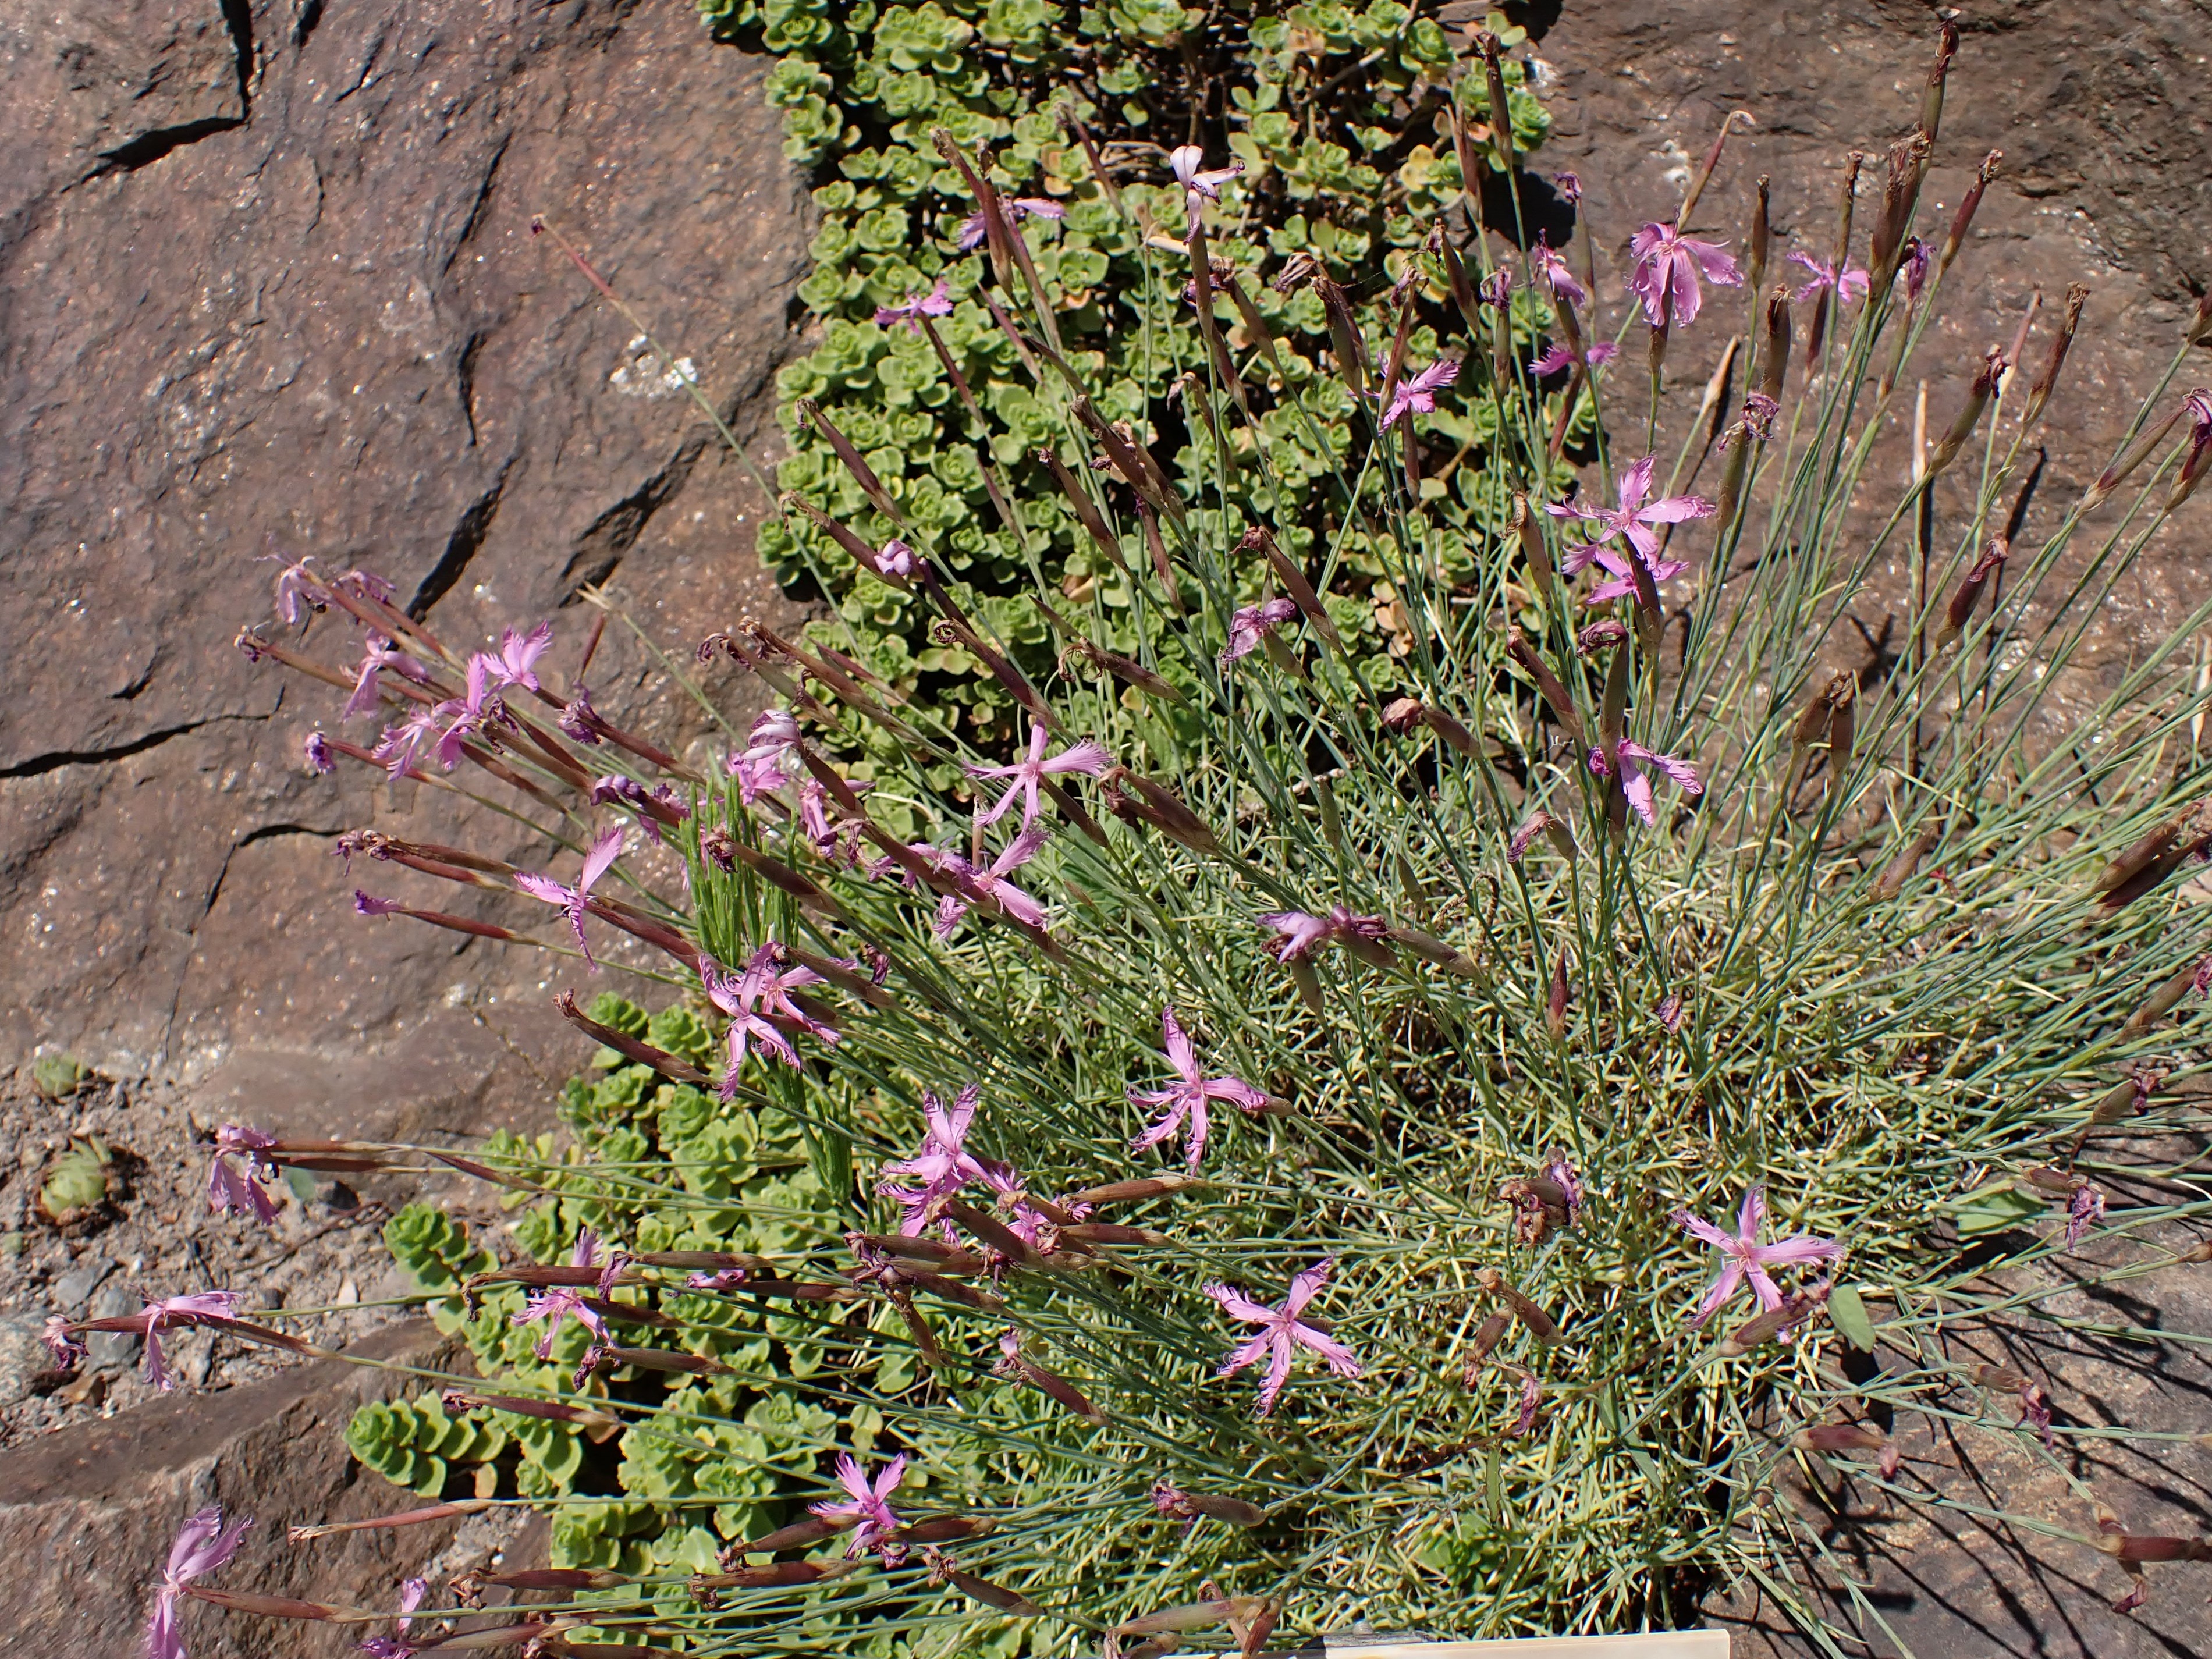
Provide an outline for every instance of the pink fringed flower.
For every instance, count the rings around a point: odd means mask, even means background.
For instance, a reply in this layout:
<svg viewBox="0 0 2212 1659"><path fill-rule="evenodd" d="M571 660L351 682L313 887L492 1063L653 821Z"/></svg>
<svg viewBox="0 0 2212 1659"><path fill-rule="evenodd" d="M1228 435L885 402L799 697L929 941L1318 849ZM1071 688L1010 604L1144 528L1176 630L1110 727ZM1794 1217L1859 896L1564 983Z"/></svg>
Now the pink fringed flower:
<svg viewBox="0 0 2212 1659"><path fill-rule="evenodd" d="M1555 341L1528 365L1531 374L1540 377L1549 375L1581 363L1589 369L1601 367L1617 355L1619 348L1613 341L1598 340L1589 343L1580 357L1565 343Z"/></svg>
<svg viewBox="0 0 2212 1659"><path fill-rule="evenodd" d="M1656 802L1650 774L1653 769L1663 774L1686 793L1695 795L1703 793L1703 783L1694 768L1685 759L1653 751L1625 738L1615 745L1613 760L1620 768L1624 792L1630 804L1649 828L1656 826ZM1602 746L1592 746L1588 763L1592 772L1603 777L1613 770Z"/></svg>
<svg viewBox="0 0 2212 1659"><path fill-rule="evenodd" d="M1268 1094L1232 1074L1210 1079L1205 1076L1193 1044L1179 1024L1171 1005L1164 1006L1162 1021L1164 1048L1179 1081L1162 1090L1144 1092L1130 1086L1125 1092L1130 1105L1144 1109L1164 1109L1163 1115L1130 1145L1133 1152L1144 1151L1172 1139L1188 1125L1185 1144L1187 1166L1195 1173L1208 1137L1208 1101L1226 1101L1250 1113L1267 1105Z"/></svg>
<svg viewBox="0 0 2212 1659"><path fill-rule="evenodd" d="M399 1614L394 1619L395 1636L371 1638L359 1644L360 1650L371 1655L373 1659L411 1659L419 1650L420 1644L408 1638L414 1613L427 1595L427 1579L416 1577L403 1582Z"/></svg>
<svg viewBox="0 0 2212 1659"><path fill-rule="evenodd" d="M513 877L519 889L540 901L563 908L587 966L595 973L599 967L590 951L584 925L591 889L610 869L623 852L624 831L618 826L603 833L594 840L586 855L577 884L573 889L540 873L519 872Z"/></svg>
<svg viewBox="0 0 2212 1659"><path fill-rule="evenodd" d="M250 1517L224 1527L220 1506L209 1506L194 1514L178 1532L169 1553L147 1632L145 1659L186 1659L179 1607L189 1583L227 1564L233 1558L246 1530L253 1524Z"/></svg>
<svg viewBox="0 0 2212 1659"><path fill-rule="evenodd" d="M988 1181L986 1165L964 1149L964 1142L980 1104L980 1085L972 1084L963 1089L949 1109L932 1092L925 1091L922 1097L926 1128L923 1144L912 1158L884 1164L878 1192L901 1203L904 1211L901 1231L903 1236L917 1237L927 1224L929 1209L937 1200L955 1194L971 1182ZM920 1187L902 1189L889 1179L898 1175L918 1179Z"/></svg>
<svg viewBox="0 0 2212 1659"><path fill-rule="evenodd" d="M902 324L913 334L918 337L921 331L921 318L948 316L954 308L954 303L949 296L947 279L940 276L927 295L910 294L901 305L877 308L873 319L878 325L886 326Z"/></svg>
<svg viewBox="0 0 2212 1659"><path fill-rule="evenodd" d="M1454 383L1461 365L1455 360L1445 358L1434 362L1416 375L1398 384L1381 423L1386 430L1410 413L1427 413L1435 410L1435 392Z"/></svg>
<svg viewBox="0 0 2212 1659"><path fill-rule="evenodd" d="M1869 272L1846 265L1840 272L1832 264L1801 252L1792 252L1789 259L1810 273L1812 279L1796 289L1793 297L1797 303L1803 304L1825 290L1833 294L1838 305L1848 304L1866 296L1871 283Z"/></svg>
<svg viewBox="0 0 2212 1659"><path fill-rule="evenodd" d="M1045 753L1051 735L1042 722L1032 722L1029 752L1024 761L1007 766L963 765L963 769L976 781L1009 780L1008 786L993 806L977 813L977 822L986 826L995 823L1019 797L1024 805L1021 826L1025 830L1036 820L1039 811L1039 793L1045 777L1078 774L1096 776L1111 764L1110 757L1098 742L1088 738L1070 746L1048 759Z"/></svg>
<svg viewBox="0 0 2212 1659"><path fill-rule="evenodd" d="M1804 1235L1762 1245L1758 1239L1767 1211L1764 1186L1754 1185L1747 1191L1741 1204L1738 1231L1733 1237L1683 1209L1676 1209L1670 1218L1678 1226L1723 1253L1723 1270L1700 1300L1690 1322L1693 1329L1703 1326L1748 1283L1762 1310L1771 1312L1784 1306L1784 1296L1766 1273L1769 1267L1837 1260L1844 1253L1839 1243Z"/></svg>
<svg viewBox="0 0 2212 1659"><path fill-rule="evenodd" d="M1717 244L1681 236L1674 227L1654 222L1646 224L1632 238L1631 252L1637 263L1630 286L1641 300L1647 319L1652 325L1686 325L1696 319L1702 300L1699 276L1723 286L1740 286L1743 278L1735 260Z"/></svg>
<svg viewBox="0 0 2212 1659"><path fill-rule="evenodd" d="M904 1548L892 1541L902 1522L888 1500L901 1485L908 1459L904 1453L892 1458L871 1483L862 1467L848 1454L840 1453L836 1464L836 1480L848 1496L843 1500L809 1504L811 1512L826 1521L852 1520L857 1522L847 1550L848 1559L855 1559L872 1549L879 1551L886 1566L896 1566L906 1557Z"/></svg>
<svg viewBox="0 0 2212 1659"><path fill-rule="evenodd" d="M1065 218L1065 207L1048 198L1002 198L1002 204L1009 225L1018 226L1023 220L1033 217L1056 222ZM970 252L988 240L985 214L979 209L963 221L957 240L959 252Z"/></svg>
<svg viewBox="0 0 2212 1659"><path fill-rule="evenodd" d="M1042 904L1007 878L1016 870L1030 860L1050 836L1042 825L1031 825L1003 848L988 868L978 870L961 859L950 869L961 884L960 892L942 895L933 929L940 938L950 939L973 904L979 901L995 902L1008 915L1030 927L1042 927L1047 917Z"/></svg>
<svg viewBox="0 0 2212 1659"><path fill-rule="evenodd" d="M587 1302L582 1288L568 1285L554 1285L537 1291L529 1298L522 1312L511 1316L510 1323L520 1327L544 1322L545 1328L533 1352L541 1361L551 1358L554 1342L564 1321L572 1317L586 1328L592 1339L578 1375L586 1374L611 1340L603 1316ZM570 1265L580 1268L601 1268L599 1291L603 1297L622 1264L618 1257L602 1258L602 1248L597 1237L590 1229L581 1229L574 1249Z"/></svg>
<svg viewBox="0 0 2212 1659"><path fill-rule="evenodd" d="M248 1126L224 1124L217 1131L216 1153L211 1162L208 1194L211 1210L216 1213L250 1213L264 1224L274 1224L278 1206L260 1183L276 1177L276 1167L260 1155L262 1150L276 1145L274 1138ZM243 1161L243 1170L231 1161L234 1157Z"/></svg>
<svg viewBox="0 0 2212 1659"><path fill-rule="evenodd" d="M758 948L740 973L729 975L708 960L701 963L702 985L712 1004L732 1018L727 1033L728 1063L721 1087L722 1098L734 1098L744 1062L755 1042L794 1069L802 1063L789 1036L789 1028L801 1029L832 1047L841 1041L841 1033L794 999L794 993L823 982L822 975L803 963L792 962L779 942L769 940Z"/></svg>
<svg viewBox="0 0 2212 1659"><path fill-rule="evenodd" d="M1356 915L1340 904L1323 917L1299 911L1266 913L1257 918L1259 924L1279 935L1272 952L1281 963L1307 958L1319 946L1330 942L1342 943L1366 959L1374 959L1389 927L1382 917Z"/></svg>
<svg viewBox="0 0 2212 1659"><path fill-rule="evenodd" d="M479 653L491 678L501 685L519 685L534 692L542 690L534 665L551 643L554 631L551 622L543 622L526 634L510 627L503 630L498 654Z"/></svg>
<svg viewBox="0 0 2212 1659"><path fill-rule="evenodd" d="M1303 1322L1299 1316L1328 1281L1334 1267L1333 1259L1326 1259L1292 1279L1285 1300L1279 1308L1261 1304L1222 1284L1211 1284L1203 1290L1231 1318L1261 1328L1229 1354L1216 1374L1226 1378L1266 1358L1268 1366L1260 1390L1255 1415L1270 1415L1288 1379L1297 1350L1303 1347L1318 1354L1336 1376L1350 1378L1361 1375L1361 1366L1349 1347L1317 1326Z"/></svg>
<svg viewBox="0 0 2212 1659"><path fill-rule="evenodd" d="M1572 518L1595 527L1589 541L1565 551L1560 568L1568 574L1578 573L1595 559L1623 577L1628 574L1625 562L1599 557L1601 545L1617 537L1625 538L1653 567L1654 581L1667 580L1685 567L1675 563L1664 577L1658 574L1664 566L1655 563L1661 543L1652 526L1711 516L1717 509L1715 504L1697 496L1680 495L1647 501L1656 458L1647 456L1629 467L1620 477L1617 506L1612 509L1589 504L1580 499L1566 503L1547 503L1544 511L1554 518Z"/></svg>
<svg viewBox="0 0 2212 1659"><path fill-rule="evenodd" d="M1240 608L1232 615L1228 647L1220 653L1219 661L1224 668L1248 655L1277 629L1298 616L1297 604L1287 598L1275 596L1254 605Z"/></svg>
<svg viewBox="0 0 2212 1659"><path fill-rule="evenodd" d="M1572 273L1564 255L1550 246L1547 240L1540 234L1535 245L1528 251L1528 262L1532 277L1557 297L1578 307L1589 305L1589 292Z"/></svg>
<svg viewBox="0 0 2212 1659"><path fill-rule="evenodd" d="M401 724L384 728L370 758L396 779L411 769L424 742L430 740L437 728L440 716L435 708L427 705L418 706Z"/></svg>
<svg viewBox="0 0 2212 1659"><path fill-rule="evenodd" d="M738 780L742 802L750 807L763 794L780 788L799 777L805 768L797 750L801 732L789 711L770 708L756 717L750 729L748 748L729 758L726 770Z"/></svg>
<svg viewBox="0 0 2212 1659"><path fill-rule="evenodd" d="M1243 161L1233 161L1225 167L1208 170L1203 167L1204 154L1199 146L1187 145L1176 148L1170 154L1170 167L1178 182L1184 189L1187 211L1190 222L1195 224L1206 202L1219 202L1219 186L1245 172Z"/></svg>

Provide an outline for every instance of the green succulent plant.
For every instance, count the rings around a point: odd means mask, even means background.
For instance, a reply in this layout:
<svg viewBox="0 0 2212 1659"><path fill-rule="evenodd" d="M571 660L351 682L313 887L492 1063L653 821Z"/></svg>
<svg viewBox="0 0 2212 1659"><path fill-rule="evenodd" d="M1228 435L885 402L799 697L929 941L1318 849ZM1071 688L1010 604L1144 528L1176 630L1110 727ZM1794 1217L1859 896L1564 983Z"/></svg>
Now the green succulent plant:
<svg viewBox="0 0 2212 1659"><path fill-rule="evenodd" d="M122 1176L112 1150L100 1137L75 1138L48 1165L37 1195L37 1206L43 1218L57 1226L71 1227L87 1221L121 1192Z"/></svg>

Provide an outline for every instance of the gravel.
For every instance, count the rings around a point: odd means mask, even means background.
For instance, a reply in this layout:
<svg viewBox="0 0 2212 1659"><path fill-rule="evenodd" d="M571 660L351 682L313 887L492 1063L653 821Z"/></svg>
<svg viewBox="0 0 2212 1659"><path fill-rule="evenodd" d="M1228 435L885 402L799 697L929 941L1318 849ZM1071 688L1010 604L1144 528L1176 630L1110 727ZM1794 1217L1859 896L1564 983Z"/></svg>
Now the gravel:
<svg viewBox="0 0 2212 1659"><path fill-rule="evenodd" d="M241 1293L241 1315L276 1308L317 1310L272 1322L316 1342L339 1346L405 1316L406 1309L377 1305L406 1290L380 1242L386 1203L329 1181L273 1186L281 1210L274 1228L209 1212L205 1194L213 1123L194 1123L181 1090L167 1085L95 1080L61 1102L40 1098L26 1066L0 1076L0 1448L149 1401L156 1394L141 1375L142 1339L125 1332L87 1336L88 1358L75 1372L59 1372L39 1334L51 1315L108 1316L136 1313L148 1298L225 1288ZM257 1380L300 1360L216 1332L165 1333L163 1345L176 1387L217 1392ZM116 1173L107 1205L66 1230L43 1219L33 1201L45 1170L73 1140L95 1137L112 1150Z"/></svg>

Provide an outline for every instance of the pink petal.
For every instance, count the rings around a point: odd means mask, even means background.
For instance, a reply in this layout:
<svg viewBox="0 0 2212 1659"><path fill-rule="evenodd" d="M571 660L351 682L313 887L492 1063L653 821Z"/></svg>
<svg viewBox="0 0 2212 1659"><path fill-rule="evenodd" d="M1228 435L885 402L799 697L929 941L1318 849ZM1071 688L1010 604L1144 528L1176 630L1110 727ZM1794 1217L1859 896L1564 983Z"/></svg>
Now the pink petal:
<svg viewBox="0 0 2212 1659"><path fill-rule="evenodd" d="M1648 827L1656 827L1656 804L1650 779L1632 757L1623 751L1618 757L1624 793L1629 804Z"/></svg>
<svg viewBox="0 0 2212 1659"><path fill-rule="evenodd" d="M1638 520L1645 524L1674 523L1711 516L1717 511L1716 504L1696 496L1685 495L1664 498L1640 509L1636 515Z"/></svg>
<svg viewBox="0 0 2212 1659"><path fill-rule="evenodd" d="M1229 1376L1248 1367L1270 1351L1273 1342L1273 1332L1266 1331L1248 1339L1233 1350L1224 1359L1217 1370L1217 1376Z"/></svg>
<svg viewBox="0 0 2212 1659"><path fill-rule="evenodd" d="M1293 1277L1283 1311L1294 1317L1303 1310L1328 1283L1334 1265L1334 1258L1328 1258Z"/></svg>
<svg viewBox="0 0 2212 1659"><path fill-rule="evenodd" d="M1741 285L1742 277L1737 261L1719 245L1695 239L1682 238L1678 244L1703 271L1706 279L1724 286Z"/></svg>
<svg viewBox="0 0 2212 1659"><path fill-rule="evenodd" d="M1683 1210L1675 1210L1670 1218L1674 1223L1703 1242L1715 1248L1727 1249L1735 1246L1738 1241L1706 1221Z"/></svg>
<svg viewBox="0 0 2212 1659"><path fill-rule="evenodd" d="M1271 1413L1289 1377L1293 1357L1293 1346L1286 1332L1279 1330L1269 1334L1271 1350L1269 1367L1261 1389L1255 1414L1263 1418Z"/></svg>
<svg viewBox="0 0 2212 1659"><path fill-rule="evenodd" d="M1771 1311L1783 1306L1785 1299L1778 1289L1754 1260L1747 1264L1745 1271L1762 1310Z"/></svg>
<svg viewBox="0 0 2212 1659"><path fill-rule="evenodd" d="M1632 465L1621 475L1618 488L1618 500L1620 511L1625 514L1634 514L1641 506L1649 490L1656 464L1656 457L1648 455Z"/></svg>
<svg viewBox="0 0 2212 1659"><path fill-rule="evenodd" d="M1593 542L1578 544L1565 550L1560 561L1560 568L1563 573L1571 575L1578 574L1595 560L1602 560L1606 556L1600 544Z"/></svg>
<svg viewBox="0 0 2212 1659"><path fill-rule="evenodd" d="M1267 1104L1269 1097L1266 1092L1233 1075L1205 1081L1200 1086L1201 1093L1207 1098L1226 1101L1249 1111L1256 1111Z"/></svg>
<svg viewBox="0 0 2212 1659"><path fill-rule="evenodd" d="M1113 763L1107 750L1094 739L1085 739L1042 764L1037 769L1043 775L1085 774L1096 776Z"/></svg>
<svg viewBox="0 0 2212 1659"><path fill-rule="evenodd" d="M1731 1256L1723 1271L1699 1301L1690 1322L1692 1328L1701 1328L1723 1307L1732 1299L1743 1283L1745 1270L1741 1262Z"/></svg>
<svg viewBox="0 0 2212 1659"><path fill-rule="evenodd" d="M1808 1236L1800 1236L1766 1245L1754 1247L1750 1254L1753 1260L1765 1266L1787 1265L1833 1260L1844 1255L1843 1245L1835 1242Z"/></svg>
<svg viewBox="0 0 2212 1659"><path fill-rule="evenodd" d="M594 840L583 864L581 877L577 890L580 893L587 893L599 878L605 874L623 851L625 830L617 826L605 832Z"/></svg>
<svg viewBox="0 0 2212 1659"><path fill-rule="evenodd" d="M1754 1184L1746 1191L1740 1207L1739 1237L1742 1244L1756 1243L1759 1231L1765 1218L1767 1207L1764 1184Z"/></svg>
<svg viewBox="0 0 2212 1659"><path fill-rule="evenodd" d="M902 1453L893 1458L878 1474L874 1482L873 1495L879 1502L887 1500L900 1486L908 1462L908 1455Z"/></svg>
<svg viewBox="0 0 2212 1659"><path fill-rule="evenodd" d="M1220 1283L1204 1286L1204 1292L1231 1316L1248 1323L1273 1324L1279 1316L1274 1309L1258 1304L1243 1293Z"/></svg>
<svg viewBox="0 0 2212 1659"><path fill-rule="evenodd" d="M989 890L1005 910L1017 921L1033 927L1043 927L1047 914L1040 903L1022 890L1004 880L994 880L989 883Z"/></svg>
<svg viewBox="0 0 2212 1659"><path fill-rule="evenodd" d="M1697 278L1695 264L1690 257L1679 251L1668 256L1667 282L1671 301L1671 326L1683 326L1693 322L1701 307L1702 294Z"/></svg>
<svg viewBox="0 0 2212 1659"><path fill-rule="evenodd" d="M1294 1323L1290 1328L1294 1340L1320 1355L1337 1376L1355 1378L1362 1374L1360 1364L1348 1346L1332 1336L1301 1323Z"/></svg>

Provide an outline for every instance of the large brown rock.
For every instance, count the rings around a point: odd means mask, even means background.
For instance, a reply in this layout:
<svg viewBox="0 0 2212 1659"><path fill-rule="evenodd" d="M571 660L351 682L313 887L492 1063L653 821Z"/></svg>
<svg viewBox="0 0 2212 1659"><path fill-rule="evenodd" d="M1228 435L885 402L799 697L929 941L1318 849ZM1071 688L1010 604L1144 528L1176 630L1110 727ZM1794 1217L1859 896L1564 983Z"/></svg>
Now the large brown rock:
<svg viewBox="0 0 2212 1659"><path fill-rule="evenodd" d="M529 223L540 212L585 247L743 432L764 431L769 377L794 344L789 295L803 268L807 204L761 88L765 62L711 42L687 7L617 0L321 5L317 0L56 0L0 19L0 1054L64 1044L120 1072L227 1073L216 1092L246 1108L315 1090L328 1057L422 1046L444 1075L398 1102L476 1127L497 1100L544 1089L512 1059L536 1046L544 965L413 926L358 922L330 840L356 824L527 848L495 820L469 824L413 787L304 776L299 742L340 700L240 656L232 635L270 617L270 554L376 568L449 641L489 639L505 624L557 617L556 666L573 666L582 627L579 586L611 580L656 641L679 649L741 611L781 605L751 556L757 493L643 343ZM616 626L592 674L598 699L680 745L698 717L642 695L644 656ZM325 620L308 644L332 659L358 649ZM374 1117L383 1078L333 1085ZM380 867L355 876L433 902Z"/></svg>
<svg viewBox="0 0 2212 1659"><path fill-rule="evenodd" d="M0 1478L0 1549L30 1570L0 1574L0 1610L11 1651L60 1656L133 1653L175 1531L198 1509L220 1504L228 1518L253 1518L233 1565L209 1579L215 1586L356 1607L396 1606L400 1580L424 1569L455 1536L454 1522L349 1533L307 1543L287 1543L288 1527L400 1513L423 1502L354 1464L342 1437L354 1410L370 1399L415 1391L416 1380L404 1374L325 1359L242 1388L200 1395L181 1394L115 1419L63 1431L10 1453ZM187 1602L184 1616L195 1656L337 1654L349 1650L361 1632L233 1615ZM411 1322L357 1344L358 1358L398 1366L454 1365L454 1355L425 1322Z"/></svg>

